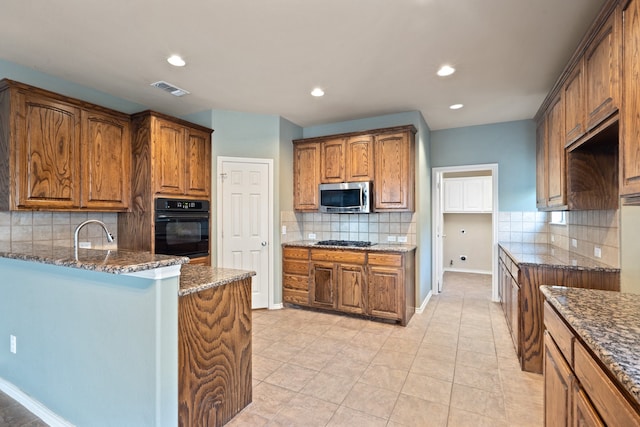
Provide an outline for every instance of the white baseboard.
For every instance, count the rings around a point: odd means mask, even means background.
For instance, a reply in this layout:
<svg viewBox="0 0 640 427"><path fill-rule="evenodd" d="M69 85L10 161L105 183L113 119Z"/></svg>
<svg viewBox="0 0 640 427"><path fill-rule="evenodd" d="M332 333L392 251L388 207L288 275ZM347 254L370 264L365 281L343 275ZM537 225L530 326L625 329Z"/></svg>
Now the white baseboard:
<svg viewBox="0 0 640 427"><path fill-rule="evenodd" d="M489 270L480 270L468 269L450 268L446 268L442 271L447 272L452 272L469 273L490 275L493 273Z"/></svg>
<svg viewBox="0 0 640 427"><path fill-rule="evenodd" d="M430 299L432 295L432 291L429 291L429 292L424 300L420 306L421 307L416 307L415 312L418 314L423 313L426 308L427 304Z"/></svg>
<svg viewBox="0 0 640 427"><path fill-rule="evenodd" d="M41 403L25 393L11 383L1 378L0 379L0 390L19 403L28 410L50 426L55 427L74 427L74 425L53 412Z"/></svg>
<svg viewBox="0 0 640 427"><path fill-rule="evenodd" d="M283 303L276 303L278 304L273 304L267 308L270 310L278 310L284 308Z"/></svg>

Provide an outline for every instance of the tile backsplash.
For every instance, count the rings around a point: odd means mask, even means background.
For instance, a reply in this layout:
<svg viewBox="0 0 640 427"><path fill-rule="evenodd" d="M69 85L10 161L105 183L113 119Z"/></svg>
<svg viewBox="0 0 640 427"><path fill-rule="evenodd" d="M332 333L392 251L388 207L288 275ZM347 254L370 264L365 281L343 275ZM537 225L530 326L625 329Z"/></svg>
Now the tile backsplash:
<svg viewBox="0 0 640 427"><path fill-rule="evenodd" d="M565 250L569 250L591 259L601 262L614 267L619 267L620 263L619 210L605 210L601 211L566 211L566 224L549 224L550 212L499 212L499 242L547 243ZM601 258L594 256L594 250L597 246L601 251Z"/></svg>
<svg viewBox="0 0 640 427"><path fill-rule="evenodd" d="M113 243L107 242L104 232L100 226L91 224L82 229L79 237L81 242L91 242L91 248L117 248L117 213L108 213L44 212L16 211L12 212L2 211L0 215L0 241L27 242L69 247L73 245L73 234L77 225L88 219L95 219L103 221L115 238Z"/></svg>
<svg viewBox="0 0 640 427"><path fill-rule="evenodd" d="M291 211L282 211L281 216L281 226L286 227L286 234L281 236L283 243L298 240L329 240L327 239L370 241L374 243L389 243L389 237L395 238L396 243L406 237L406 243L416 244L416 214L411 212L399 213L344 214L302 213L298 213ZM315 234L315 239L310 239L309 234Z"/></svg>

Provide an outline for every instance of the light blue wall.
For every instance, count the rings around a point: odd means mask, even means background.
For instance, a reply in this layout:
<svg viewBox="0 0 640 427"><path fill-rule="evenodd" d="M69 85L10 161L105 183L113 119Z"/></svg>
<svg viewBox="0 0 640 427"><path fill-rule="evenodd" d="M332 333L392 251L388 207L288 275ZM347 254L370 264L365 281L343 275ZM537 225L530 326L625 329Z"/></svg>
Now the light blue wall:
<svg viewBox="0 0 640 427"><path fill-rule="evenodd" d="M145 110L145 106L125 100L91 88L74 83L37 71L33 69L0 59L0 79L7 78L23 83L31 85L67 96L79 99L129 114Z"/></svg>
<svg viewBox="0 0 640 427"><path fill-rule="evenodd" d="M304 128L303 133L305 138L388 127L413 124L418 131L416 135L416 218L418 250L416 254L417 280L417 290L416 303L419 307L431 291L431 203L430 199L431 189L429 145L430 141L430 131L421 113L416 111L406 112L322 125Z"/></svg>
<svg viewBox="0 0 640 427"><path fill-rule="evenodd" d="M78 426L154 426L177 425L178 399L177 301L178 279L151 280L23 261L0 258L2 277L0 284L0 336L7 346L0 349L0 376L37 400L61 417ZM17 353L9 353L9 334L17 336Z"/></svg>
<svg viewBox="0 0 640 427"><path fill-rule="evenodd" d="M533 120L524 120L503 123L433 131L431 135L431 155L432 167L442 167L494 163L498 163L499 193L499 211L536 211L536 183L535 124Z"/></svg>

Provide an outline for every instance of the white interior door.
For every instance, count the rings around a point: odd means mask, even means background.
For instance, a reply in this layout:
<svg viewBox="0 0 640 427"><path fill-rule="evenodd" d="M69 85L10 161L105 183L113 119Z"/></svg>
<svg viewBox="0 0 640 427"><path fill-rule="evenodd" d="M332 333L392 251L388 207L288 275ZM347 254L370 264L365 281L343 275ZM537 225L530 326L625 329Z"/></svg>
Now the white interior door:
<svg viewBox="0 0 640 427"><path fill-rule="evenodd" d="M433 185L433 210L432 212L434 225L433 252L433 277L434 285L432 285L432 292L437 293L442 292L443 278L443 264L442 260L443 252L443 213L444 189L442 177L442 173L434 172L432 179Z"/></svg>
<svg viewBox="0 0 640 427"><path fill-rule="evenodd" d="M271 270L273 253L271 246L272 234L272 177L273 161L268 159L244 159L219 157L218 162L218 267L256 271L256 275L252 280L252 309L269 307L271 290L272 274Z"/></svg>

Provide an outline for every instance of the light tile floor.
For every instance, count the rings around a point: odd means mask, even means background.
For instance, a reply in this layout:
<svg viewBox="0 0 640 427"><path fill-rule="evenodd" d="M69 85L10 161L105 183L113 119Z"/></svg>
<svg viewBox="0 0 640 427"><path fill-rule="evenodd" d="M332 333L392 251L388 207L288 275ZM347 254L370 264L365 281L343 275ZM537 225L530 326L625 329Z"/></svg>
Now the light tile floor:
<svg viewBox="0 0 640 427"><path fill-rule="evenodd" d="M424 313L415 315L405 327L351 317L290 308L273 311L253 311L253 402L230 422L229 426L475 426L543 426L543 376L520 371L514 349L500 304L491 302L490 276L460 273L446 273L443 293L432 297Z"/></svg>
<svg viewBox="0 0 640 427"><path fill-rule="evenodd" d="M351 427L400 426L492 426L543 426L543 376L520 371L501 307L490 300L490 276L458 273L446 273L443 293L432 297L424 313L414 315L407 327L350 317L289 308L273 311L254 311L253 316L253 402L230 422L228 426L347 426ZM0 392L0 426L40 426L44 424L16 402Z"/></svg>

